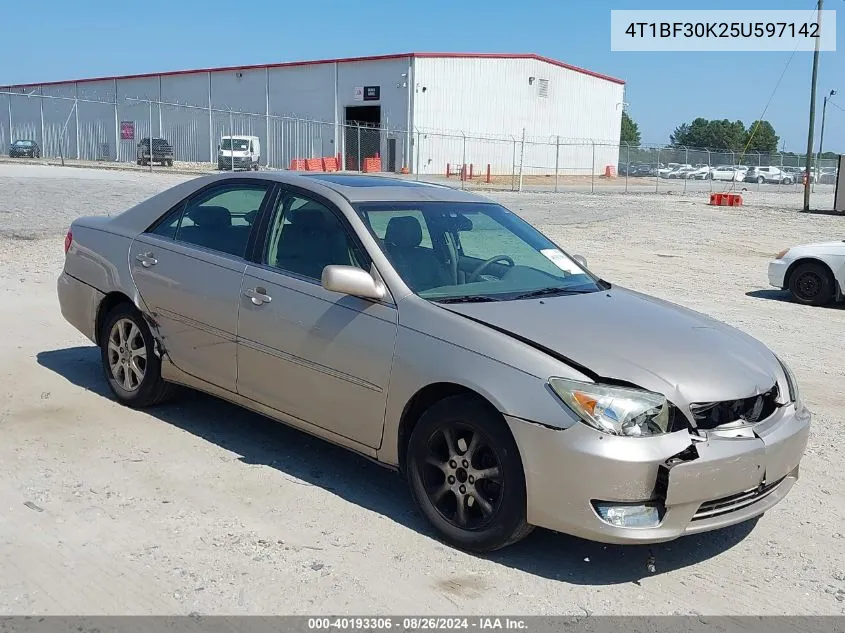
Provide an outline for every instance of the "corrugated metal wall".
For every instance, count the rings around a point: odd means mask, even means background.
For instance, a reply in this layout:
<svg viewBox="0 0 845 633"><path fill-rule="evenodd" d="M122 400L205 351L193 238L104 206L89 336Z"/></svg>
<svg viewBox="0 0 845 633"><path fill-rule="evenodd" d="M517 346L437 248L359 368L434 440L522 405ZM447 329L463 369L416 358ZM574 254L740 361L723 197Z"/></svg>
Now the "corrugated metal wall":
<svg viewBox="0 0 845 633"><path fill-rule="evenodd" d="M565 147L567 139L603 139L618 142L623 86L533 59L415 58L410 70L411 58L393 59L177 74L128 79L77 82L13 90L21 95L0 95L0 142L5 147L16 138L32 138L41 144L43 155L98 160L135 161L136 142L147 135L164 136L174 145L176 161L214 162L220 136L234 133L259 136L262 143L262 163L285 168L291 159L344 154L346 137L357 142L355 129L344 134L347 106L380 105L382 127L390 129L366 133L367 153L379 152L386 158L388 143L396 150L395 169L406 163L409 97L413 100L414 141L419 143L409 152L412 163L419 157L422 173L440 173L448 162L493 163L495 172L510 173L523 148L514 144L526 128L525 167L555 165L555 152L569 164L590 166L589 146ZM616 164L618 156L612 148L596 148L596 169ZM378 101L362 101L355 89L378 85L380 93ZM125 121L135 124L135 139L121 140L120 123ZM548 79L548 97L538 96L538 80ZM547 141L559 135L565 146L558 150ZM461 133L489 138L462 140ZM131 99L146 99L158 102L151 105Z"/></svg>
<svg viewBox="0 0 845 633"><path fill-rule="evenodd" d="M603 172L606 165L617 166L624 85L534 59L444 58L416 58L415 63L414 127L422 132L419 153L422 173L441 173L447 163L490 164L494 173L511 173L522 152L521 140L524 127L527 140L523 161L528 174L539 169L546 172L558 162L562 165L579 166L572 173L589 174L594 160L596 172ZM546 80L547 96L541 96L541 80ZM452 136L444 136L443 130L449 130Z"/></svg>

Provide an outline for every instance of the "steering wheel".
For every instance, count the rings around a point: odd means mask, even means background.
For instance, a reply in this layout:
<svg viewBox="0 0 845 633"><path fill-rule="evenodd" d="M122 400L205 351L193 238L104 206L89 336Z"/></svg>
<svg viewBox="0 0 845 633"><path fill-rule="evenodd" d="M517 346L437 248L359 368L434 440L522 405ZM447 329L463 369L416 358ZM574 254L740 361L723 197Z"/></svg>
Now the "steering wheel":
<svg viewBox="0 0 845 633"><path fill-rule="evenodd" d="M510 267L514 267L515 264L511 257L504 255L498 255L488 259L480 264L467 278L466 282L470 283L476 280L478 276L492 264L498 262L506 262Z"/></svg>

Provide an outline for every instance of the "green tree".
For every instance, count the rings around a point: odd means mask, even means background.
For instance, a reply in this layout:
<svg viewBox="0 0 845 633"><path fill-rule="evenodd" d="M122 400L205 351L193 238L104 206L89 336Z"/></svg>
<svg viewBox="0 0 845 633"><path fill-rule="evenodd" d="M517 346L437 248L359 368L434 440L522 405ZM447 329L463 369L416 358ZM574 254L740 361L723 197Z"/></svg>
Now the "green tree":
<svg viewBox="0 0 845 633"><path fill-rule="evenodd" d="M773 126L767 121L762 121L754 121L748 128L745 141L748 147L748 151L752 151L764 153L776 153L779 140L779 136L775 132Z"/></svg>
<svg viewBox="0 0 845 633"><path fill-rule="evenodd" d="M702 118L697 118L690 123L684 123L678 126L670 136L670 143L675 146L680 146L700 148L708 148L714 150L740 151L744 148L747 137L747 131L742 121L716 120L709 120Z"/></svg>
<svg viewBox="0 0 845 633"><path fill-rule="evenodd" d="M623 110L621 123L620 144L625 144L636 147L640 145L641 138L637 123L625 112Z"/></svg>

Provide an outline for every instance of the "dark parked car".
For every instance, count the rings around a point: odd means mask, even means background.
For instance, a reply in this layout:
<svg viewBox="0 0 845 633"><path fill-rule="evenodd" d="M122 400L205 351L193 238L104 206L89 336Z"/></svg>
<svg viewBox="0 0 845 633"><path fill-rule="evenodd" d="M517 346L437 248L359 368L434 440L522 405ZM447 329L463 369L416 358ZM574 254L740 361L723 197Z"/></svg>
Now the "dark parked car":
<svg viewBox="0 0 845 633"><path fill-rule="evenodd" d="M152 162L169 166L173 166L174 151L172 145L166 140L162 138L153 138L152 143ZM146 165L150 164L150 138L142 138L137 146L136 161L137 165Z"/></svg>
<svg viewBox="0 0 845 633"><path fill-rule="evenodd" d="M14 141L11 145L9 151L9 157L17 157L40 158L41 152L39 145L35 141L26 139L20 139Z"/></svg>

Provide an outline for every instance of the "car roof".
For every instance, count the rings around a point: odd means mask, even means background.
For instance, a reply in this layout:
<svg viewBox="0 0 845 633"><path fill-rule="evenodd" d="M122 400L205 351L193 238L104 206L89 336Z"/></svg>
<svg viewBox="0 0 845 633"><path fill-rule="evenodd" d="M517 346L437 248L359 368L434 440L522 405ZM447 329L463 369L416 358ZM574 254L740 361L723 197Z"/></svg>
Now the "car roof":
<svg viewBox="0 0 845 633"><path fill-rule="evenodd" d="M429 201L490 203L490 200L482 196L448 186L402 178L378 175L331 172L302 173L287 171L268 171L250 175L309 189L318 193L324 189L329 189L341 195L351 203L370 202L416 202ZM221 174L221 178L227 177Z"/></svg>

